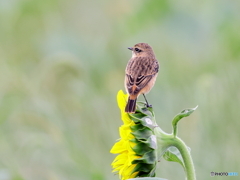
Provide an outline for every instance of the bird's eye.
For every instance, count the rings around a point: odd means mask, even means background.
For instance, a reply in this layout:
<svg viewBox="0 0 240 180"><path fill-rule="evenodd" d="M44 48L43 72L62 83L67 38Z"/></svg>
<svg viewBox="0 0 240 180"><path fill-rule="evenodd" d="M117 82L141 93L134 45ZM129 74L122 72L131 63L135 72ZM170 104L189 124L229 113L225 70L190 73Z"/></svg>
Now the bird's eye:
<svg viewBox="0 0 240 180"><path fill-rule="evenodd" d="M141 52L141 50L137 48L135 48L135 51L140 52Z"/></svg>

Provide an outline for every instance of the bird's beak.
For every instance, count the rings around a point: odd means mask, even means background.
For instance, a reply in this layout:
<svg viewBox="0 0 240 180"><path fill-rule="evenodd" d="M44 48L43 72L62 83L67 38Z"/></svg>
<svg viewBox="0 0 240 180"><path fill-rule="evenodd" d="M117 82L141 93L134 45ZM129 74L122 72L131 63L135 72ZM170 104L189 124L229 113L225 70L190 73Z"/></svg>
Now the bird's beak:
<svg viewBox="0 0 240 180"><path fill-rule="evenodd" d="M128 47L128 49L132 51L134 49L132 47Z"/></svg>

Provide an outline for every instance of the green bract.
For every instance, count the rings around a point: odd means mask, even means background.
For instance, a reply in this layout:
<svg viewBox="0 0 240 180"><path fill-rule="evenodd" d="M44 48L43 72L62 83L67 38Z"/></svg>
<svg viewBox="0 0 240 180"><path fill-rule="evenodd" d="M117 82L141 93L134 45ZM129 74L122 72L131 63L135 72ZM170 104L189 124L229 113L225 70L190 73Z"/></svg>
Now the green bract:
<svg viewBox="0 0 240 180"><path fill-rule="evenodd" d="M156 137L154 133L154 128L156 127L156 123L153 121L154 117L153 113L151 108L147 109L144 104L145 103L138 102L137 105L137 109L135 114L129 114L130 119L134 120L135 125L131 126L132 134L135 138L133 141L137 144L134 148L133 146L133 151L138 155L143 157L137 159L132 162L132 164L137 164L132 173L137 172L136 177L153 177L155 176L155 172L157 161L157 144Z"/></svg>
<svg viewBox="0 0 240 180"><path fill-rule="evenodd" d="M121 111L121 116L124 123L120 128L120 141L115 144L112 149L110 153L119 154L115 159L112 164L114 171L118 172L122 180L133 178L133 179L139 177L147 177L142 180L153 179L162 179L160 178L154 178L156 169L157 163L162 157L168 161L177 162L182 165L186 173L187 180L196 180L195 172L192 160L189 149L181 139L177 135L177 125L180 120L184 117L188 116L195 111L197 107L189 109L185 109L175 116L172 122L173 132L170 134L164 132L157 124L155 120L155 116L152 107L146 108L145 103L141 102L137 102L137 108L136 113L132 114L125 113L125 109L126 103L128 96L121 91L119 91L118 96L118 104Z"/></svg>

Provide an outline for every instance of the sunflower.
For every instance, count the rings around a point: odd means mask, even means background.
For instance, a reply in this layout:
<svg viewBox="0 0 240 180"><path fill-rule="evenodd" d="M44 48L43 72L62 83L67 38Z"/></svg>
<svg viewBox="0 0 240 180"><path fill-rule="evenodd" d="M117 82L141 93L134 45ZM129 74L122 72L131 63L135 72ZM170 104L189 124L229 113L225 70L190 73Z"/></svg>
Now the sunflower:
<svg viewBox="0 0 240 180"><path fill-rule="evenodd" d="M118 173L121 180L125 180L130 178L151 176L149 177L155 176L156 154L154 150L156 147L155 135L153 135L154 130L148 127L150 118L145 118L149 115L138 112L137 114L130 115L124 111L128 97L128 95L123 93L123 91L119 91L117 97L118 105L121 111L121 117L124 124L119 127L120 136L120 140L114 144L110 152L114 154L118 154L112 163L113 171ZM141 117L141 119L138 118Z"/></svg>

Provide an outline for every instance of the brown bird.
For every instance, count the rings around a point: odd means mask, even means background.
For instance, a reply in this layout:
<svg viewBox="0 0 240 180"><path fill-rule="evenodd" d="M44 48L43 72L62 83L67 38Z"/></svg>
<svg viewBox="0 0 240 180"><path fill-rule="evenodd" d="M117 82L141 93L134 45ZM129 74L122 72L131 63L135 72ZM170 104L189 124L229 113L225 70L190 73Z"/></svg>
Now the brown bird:
<svg viewBox="0 0 240 180"><path fill-rule="evenodd" d="M132 56L127 65L125 72L126 73L125 78L125 88L129 95L128 102L125 109L125 112L131 113L135 113L136 107L136 101L139 95L143 94L146 104L147 107L150 107L147 100L145 96L145 94L149 92L154 85L158 74L159 68L159 64L156 58L152 48L146 43L138 43L133 47L127 48L132 51Z"/></svg>

